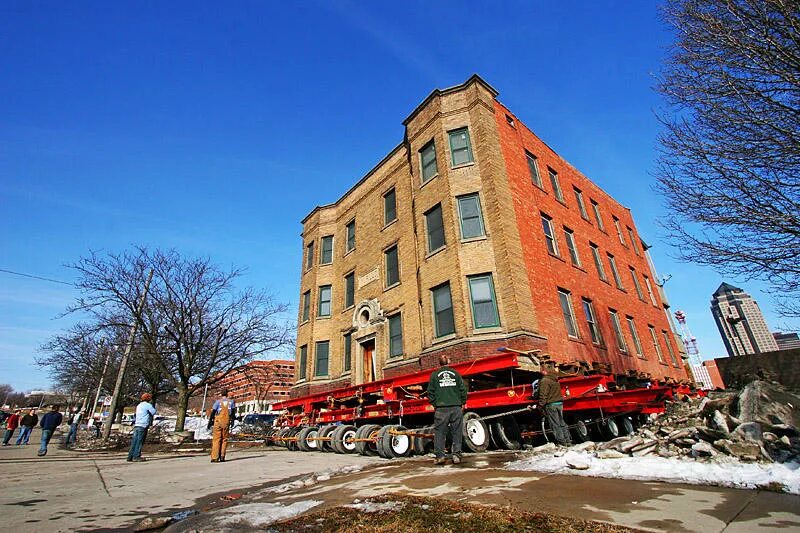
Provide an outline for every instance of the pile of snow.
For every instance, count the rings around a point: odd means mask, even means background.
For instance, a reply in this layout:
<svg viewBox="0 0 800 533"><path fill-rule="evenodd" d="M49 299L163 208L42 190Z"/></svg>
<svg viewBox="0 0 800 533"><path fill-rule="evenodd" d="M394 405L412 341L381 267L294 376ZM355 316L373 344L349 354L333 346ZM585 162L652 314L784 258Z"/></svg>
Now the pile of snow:
<svg viewBox="0 0 800 533"><path fill-rule="evenodd" d="M378 502L354 500L353 504L346 505L343 507L352 508L367 513L373 513L390 512L400 510L405 506L405 502L397 501Z"/></svg>
<svg viewBox="0 0 800 533"><path fill-rule="evenodd" d="M707 462L654 456L638 457L621 457L610 459L602 459L589 452L571 450L564 454L539 454L518 461L507 463L506 468L510 470L556 473L566 473L583 476L656 481L753 489L768 486L783 486L785 491L794 494L800 494L800 463L769 464L743 463L727 458L721 458L716 462ZM580 465L580 469L572 465Z"/></svg>
<svg viewBox="0 0 800 533"><path fill-rule="evenodd" d="M243 504L226 509L220 513L224 513L216 522L223 526L232 526L244 524L254 527L262 527L297 516L321 504L321 501L313 500L307 500L286 505L278 503L257 503Z"/></svg>

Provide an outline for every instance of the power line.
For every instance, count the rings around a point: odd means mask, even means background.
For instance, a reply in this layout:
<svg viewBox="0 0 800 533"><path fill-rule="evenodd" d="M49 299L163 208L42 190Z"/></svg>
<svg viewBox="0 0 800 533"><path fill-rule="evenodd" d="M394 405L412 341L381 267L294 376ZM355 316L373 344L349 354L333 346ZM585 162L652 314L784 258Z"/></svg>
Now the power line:
<svg viewBox="0 0 800 533"><path fill-rule="evenodd" d="M70 286L75 287L74 283L70 283L62 281L44 277L34 275L25 273L17 272L0 268L0 272L6 273L19 276L24 277L46 281Z"/></svg>

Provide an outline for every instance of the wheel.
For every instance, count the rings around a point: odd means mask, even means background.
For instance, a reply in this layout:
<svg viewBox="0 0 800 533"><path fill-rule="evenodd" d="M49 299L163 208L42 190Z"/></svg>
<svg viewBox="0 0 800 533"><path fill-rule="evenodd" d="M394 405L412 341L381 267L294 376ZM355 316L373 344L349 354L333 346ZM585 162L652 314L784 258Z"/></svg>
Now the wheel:
<svg viewBox="0 0 800 533"><path fill-rule="evenodd" d="M287 449L291 451L299 451L298 440L287 440L286 445ZM298 427L290 429L286 436L291 439L292 438L296 438L302 429L302 428Z"/></svg>
<svg viewBox="0 0 800 533"><path fill-rule="evenodd" d="M377 437L377 434L381 427L375 424L367 424L358 428L356 435L356 439L373 439ZM378 454L376 442L372 441L363 441L361 442L356 442L356 450L359 454L367 456L373 456Z"/></svg>
<svg viewBox="0 0 800 533"><path fill-rule="evenodd" d="M577 443L587 442L587 441L591 440L589 429L583 420L577 420L573 425L571 432L573 437L573 441Z"/></svg>
<svg viewBox="0 0 800 533"><path fill-rule="evenodd" d="M498 448L509 450L517 450L521 448L522 442L521 432L518 424L515 418L511 414L497 419L491 424L491 437Z"/></svg>
<svg viewBox="0 0 800 533"><path fill-rule="evenodd" d="M413 442L414 454L423 455L434 452L434 442L433 437L418 437L413 437ZM423 427L412 430L416 433L425 434L434 434L434 429L432 425L427 427Z"/></svg>
<svg viewBox="0 0 800 533"><path fill-rule="evenodd" d="M318 441L318 450L325 452L335 452L331 445L331 440L322 440L323 438L330 437L331 435L338 427L337 425L329 424L319 428L318 436L321 440Z"/></svg>
<svg viewBox="0 0 800 533"><path fill-rule="evenodd" d="M484 452L488 448L490 440L488 427L484 421L480 419L479 415L474 412L466 412L463 418L463 442L466 449L472 452Z"/></svg>
<svg viewBox="0 0 800 533"><path fill-rule="evenodd" d="M279 430L277 436L279 440L276 440L276 445L283 447L288 448L288 441L282 439L288 436L292 428L286 427Z"/></svg>
<svg viewBox="0 0 800 533"><path fill-rule="evenodd" d="M404 432L408 430L403 426L396 425L388 425L381 428L377 435L377 449L380 456L387 459L392 459L400 457L405 457L411 454L412 448L412 439L407 435L393 435L392 432Z"/></svg>
<svg viewBox="0 0 800 533"><path fill-rule="evenodd" d="M316 439L318 432L318 426L311 426L302 429L298 434L298 439L297 444L300 450L305 452L316 451L319 443Z"/></svg>
<svg viewBox="0 0 800 533"><path fill-rule="evenodd" d="M352 441L355 437L357 431L355 426L345 425L337 427L335 431L330 436L332 437L331 446L336 453L345 454L355 453L356 449L355 442Z"/></svg>
<svg viewBox="0 0 800 533"><path fill-rule="evenodd" d="M276 428L270 428L265 432L264 437L264 445L267 446L273 445L273 443L272 439L275 435L277 431Z"/></svg>
<svg viewBox="0 0 800 533"><path fill-rule="evenodd" d="M606 418L604 424L602 421L600 424L600 429L603 437L609 440L613 439L620 436L620 431L619 427L614 418Z"/></svg>
<svg viewBox="0 0 800 533"><path fill-rule="evenodd" d="M635 430L633 420L628 416L624 416L619 418L621 429L621 435L627 435L632 434Z"/></svg>

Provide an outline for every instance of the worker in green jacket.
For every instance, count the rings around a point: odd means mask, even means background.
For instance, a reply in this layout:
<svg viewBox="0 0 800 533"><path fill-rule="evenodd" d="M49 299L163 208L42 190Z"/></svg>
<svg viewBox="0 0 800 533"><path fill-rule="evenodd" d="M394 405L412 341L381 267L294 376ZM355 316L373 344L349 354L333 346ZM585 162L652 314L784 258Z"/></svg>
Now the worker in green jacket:
<svg viewBox="0 0 800 533"><path fill-rule="evenodd" d="M555 440L562 445L568 446L572 444L568 428L563 417L563 397L560 384L555 376L555 368L543 366L541 370L541 376L538 387L535 392L534 397L542 408L547 419L549 425L553 432Z"/></svg>
<svg viewBox="0 0 800 533"><path fill-rule="evenodd" d="M453 464L459 464L461 460L463 421L463 408L467 399L467 388L460 374L449 366L450 360L445 354L439 357L440 368L431 374L427 389L427 395L430 402L435 407L434 422L434 450L436 457L434 463L438 465L444 464L447 458L444 450L448 431L452 436L452 446L451 451Z"/></svg>

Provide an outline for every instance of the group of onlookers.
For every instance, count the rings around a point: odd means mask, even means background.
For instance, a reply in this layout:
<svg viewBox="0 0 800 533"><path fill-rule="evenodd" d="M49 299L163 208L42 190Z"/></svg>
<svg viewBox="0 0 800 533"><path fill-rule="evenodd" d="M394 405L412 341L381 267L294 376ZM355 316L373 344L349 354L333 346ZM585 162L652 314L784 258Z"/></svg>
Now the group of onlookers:
<svg viewBox="0 0 800 533"><path fill-rule="evenodd" d="M55 431L64 421L64 415L60 412L59 405L52 405L49 410L40 418L35 407L28 410L23 414L24 410L18 409L7 415L3 421L5 428L2 446L9 446L16 429L20 429L15 444L20 445L27 445L33 430L37 425L41 427L42 433L38 456L46 455L49 443ZM67 416L67 423L69 427L64 444L68 447L76 442L78 429L84 418L84 411L75 407Z"/></svg>

